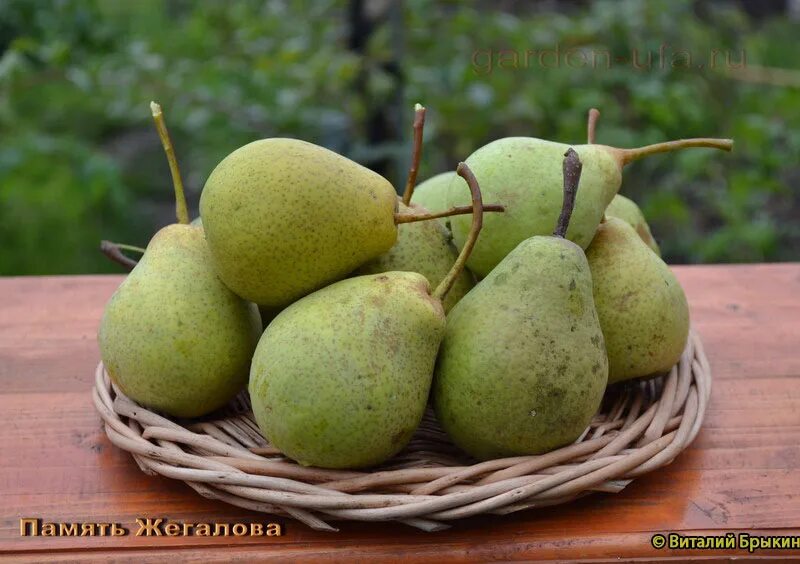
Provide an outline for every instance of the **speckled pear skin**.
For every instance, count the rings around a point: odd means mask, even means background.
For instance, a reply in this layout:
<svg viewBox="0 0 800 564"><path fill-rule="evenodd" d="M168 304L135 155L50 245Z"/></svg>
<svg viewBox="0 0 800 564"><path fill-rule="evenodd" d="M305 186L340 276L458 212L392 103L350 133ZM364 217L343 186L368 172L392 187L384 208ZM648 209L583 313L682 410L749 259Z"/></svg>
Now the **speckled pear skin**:
<svg viewBox="0 0 800 564"><path fill-rule="evenodd" d="M261 333L261 321L256 306L241 299L225 286L214 271L201 227L174 224L163 228L153 237L140 261L118 288L107 304L99 327L98 340L102 359L111 378L127 396L143 405L177 417L195 417L207 414L223 406L246 385L251 358Z"/></svg>
<svg viewBox="0 0 800 564"><path fill-rule="evenodd" d="M434 378L433 396L436 413L442 426L457 445L478 459L543 453L574 441L583 431L599 407L607 382L608 367L602 334L593 301L591 276L585 256L580 247L567 240L554 237L535 236L522 242L450 312Z"/></svg>
<svg viewBox="0 0 800 564"><path fill-rule="evenodd" d="M420 273L390 272L346 279L311 294L292 304L277 316L265 331L255 353L250 375L249 388L256 421L268 440L286 455L302 464L330 468L358 468L376 465L390 458L407 444L421 420L428 398L435 360L444 330L445 318L440 302L431 296L429 283Z"/></svg>
<svg viewBox="0 0 800 564"><path fill-rule="evenodd" d="M612 200L606 210L606 216L611 216L616 217L625 221L633 227L643 241L660 257L661 255L660 249L652 234L649 226L641 210L636 203L622 195L617 194Z"/></svg>
<svg viewBox="0 0 800 564"><path fill-rule="evenodd" d="M398 239L389 251L357 269L356 274L371 274L395 271L417 272L425 276L434 289L444 279L457 259L457 252L451 241L451 235L437 221L423 221L398 225ZM469 271L464 270L459 276L443 302L445 314L474 286L474 279ZM413 207L418 213L422 208L412 205L410 208L400 203L399 208L400 213L408 213Z"/></svg>
<svg viewBox="0 0 800 564"><path fill-rule="evenodd" d="M218 273L225 283L239 295L262 306L281 307L321 287L344 277L365 262L389 250L398 236L393 216L397 200L395 190L387 180L370 170L325 148L294 139L275 138L257 141L241 147L226 157L212 172L201 194L200 209L204 227Z"/></svg>
<svg viewBox="0 0 800 564"><path fill-rule="evenodd" d="M586 253L594 283L594 298L605 340L609 361L609 383L649 376L669 370L679 359L685 347L689 329L689 309L683 289L667 265L647 247L633 228L627 222L611 216L598 227L597 233Z"/></svg>
<svg viewBox="0 0 800 564"><path fill-rule="evenodd" d="M448 187L453 178L461 178L453 171L438 174L422 182L415 187L411 199L411 203L420 206L433 213L444 211L448 209L447 196ZM450 216L436 220L450 232ZM465 180L460 179L464 190L468 190Z"/></svg>
<svg viewBox="0 0 800 564"><path fill-rule="evenodd" d="M548 235L552 233L560 213L563 200L562 159L569 145L534 138L510 137L494 141L477 150L465 160L480 182L484 201L505 205L505 212L501 214L486 214L480 238L467 263L468 267L480 278L485 276L522 241L534 235ZM574 209L566 236L584 249L588 246L607 206L620 187L621 181L620 166L611 153L600 145L573 146L584 165ZM470 225L470 216L451 216L450 222L456 246L461 249L465 243ZM469 193L452 181L448 189L448 206L469 204Z"/></svg>

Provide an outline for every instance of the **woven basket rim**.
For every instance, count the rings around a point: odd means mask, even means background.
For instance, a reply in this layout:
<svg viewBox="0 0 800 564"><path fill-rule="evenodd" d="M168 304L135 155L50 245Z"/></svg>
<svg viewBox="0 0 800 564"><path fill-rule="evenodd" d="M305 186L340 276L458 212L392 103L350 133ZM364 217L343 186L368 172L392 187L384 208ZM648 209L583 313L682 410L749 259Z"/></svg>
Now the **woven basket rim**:
<svg viewBox="0 0 800 564"><path fill-rule="evenodd" d="M679 362L664 376L645 381L628 382L609 388L600 411L575 443L541 455L513 457L474 462L453 446L429 410L407 448L379 469L356 471L329 470L302 466L286 458L266 442L255 423L244 392L214 418L183 421L170 419L130 401L111 381L102 363L97 365L92 396L110 442L131 454L142 472L184 481L202 496L260 512L292 517L315 529L334 531L331 520L397 521L429 532L447 528L450 522L479 514L503 514L564 503L596 491L618 493L638 476L668 464L695 439L703 421L710 396L712 373L699 336L693 329Z"/></svg>

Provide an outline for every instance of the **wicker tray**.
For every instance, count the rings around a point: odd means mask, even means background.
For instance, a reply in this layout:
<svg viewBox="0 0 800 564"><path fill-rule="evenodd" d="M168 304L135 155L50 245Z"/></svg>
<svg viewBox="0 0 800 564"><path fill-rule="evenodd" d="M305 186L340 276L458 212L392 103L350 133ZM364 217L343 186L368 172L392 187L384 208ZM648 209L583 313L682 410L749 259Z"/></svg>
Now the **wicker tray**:
<svg viewBox="0 0 800 564"><path fill-rule="evenodd" d="M329 520L397 521L428 531L446 528L451 521L479 514L500 514L564 503L592 492L619 492L637 476L668 464L693 441L701 426L710 394L711 372L698 335L693 330L680 362L664 377L614 386L608 390L601 409L576 443L542 455L497 459L479 463L471 460L452 445L429 411L408 447L383 466L371 471L342 471L303 467L284 457L267 443L255 424L246 394L239 395L226 410L204 420L172 421L132 402L112 384L101 362L97 367L93 399L111 443L131 453L143 472L184 481L203 496L256 511L292 517L317 530L335 530Z"/></svg>

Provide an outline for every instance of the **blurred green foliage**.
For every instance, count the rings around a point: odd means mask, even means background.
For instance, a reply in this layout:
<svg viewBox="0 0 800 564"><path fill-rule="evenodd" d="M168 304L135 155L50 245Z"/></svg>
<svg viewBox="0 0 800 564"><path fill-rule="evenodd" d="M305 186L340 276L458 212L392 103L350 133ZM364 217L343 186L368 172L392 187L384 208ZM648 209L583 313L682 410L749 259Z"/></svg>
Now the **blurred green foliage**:
<svg viewBox="0 0 800 564"><path fill-rule="evenodd" d="M533 135L571 143L584 143L586 111L593 106L602 110L597 142L628 147L692 135L733 137L737 143L731 155L704 150L657 156L628 167L622 191L640 203L670 262L799 260L800 242L800 111L800 22L782 18L753 22L733 4L697 4L689 1L596 0L584 6L545 10L518 2L512 11L499 11L490 3L405 1L398 27L388 15L377 23L363 52L348 48L348 4L345 0L293 1L203 1L6 0L0 10L0 275L116 271L96 250L101 237L144 245L157 227L170 222L173 210L169 172L149 116L148 102L153 98L163 105L193 207L208 173L227 153L250 140L277 135L299 137L334 149L369 166L387 155L397 164L384 172L400 187L410 141L411 106L419 100L429 107L421 179L451 167L489 140L506 135ZM400 127L380 143L368 142L368 115L383 107ZM755 65L794 70L789 81L745 80ZM591 62L593 53L610 52L612 64L567 65L565 53L579 49ZM556 50L561 54L557 65L551 53L541 65L536 54L524 61L526 51ZM651 69L617 62L635 51L641 66L651 54ZM395 58L400 64L403 85L387 68ZM716 68L707 67L713 49L719 51ZM692 53L690 69L681 51ZM398 91L406 102L397 108Z"/></svg>

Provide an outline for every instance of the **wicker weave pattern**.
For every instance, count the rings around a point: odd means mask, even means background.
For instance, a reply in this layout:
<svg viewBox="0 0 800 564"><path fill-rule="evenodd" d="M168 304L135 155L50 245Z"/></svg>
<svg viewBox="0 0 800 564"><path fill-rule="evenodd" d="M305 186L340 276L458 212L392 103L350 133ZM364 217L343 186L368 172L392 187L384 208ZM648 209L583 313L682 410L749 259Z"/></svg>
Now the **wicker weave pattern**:
<svg viewBox="0 0 800 564"><path fill-rule="evenodd" d="M610 389L599 412L577 442L544 455L515 457L475 463L453 446L429 412L408 447L382 467L371 471L342 471L303 467L287 459L267 443L255 424L246 394L240 395L218 419L178 423L142 407L127 398L111 382L101 363L97 368L93 399L111 443L131 453L143 472L184 481L203 496L252 510L291 517L319 530L337 530L328 523L335 520L398 521L430 532L447 527L450 521L478 514L502 514L563 503L595 491L618 493L635 477L670 463L695 438L702 422L710 395L711 371L698 335L693 330L681 359L668 375L650 381L630 383Z"/></svg>

